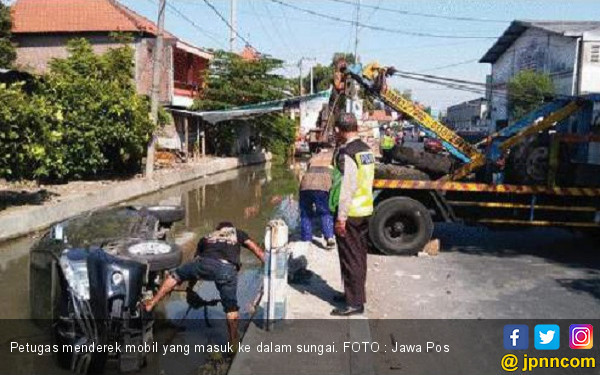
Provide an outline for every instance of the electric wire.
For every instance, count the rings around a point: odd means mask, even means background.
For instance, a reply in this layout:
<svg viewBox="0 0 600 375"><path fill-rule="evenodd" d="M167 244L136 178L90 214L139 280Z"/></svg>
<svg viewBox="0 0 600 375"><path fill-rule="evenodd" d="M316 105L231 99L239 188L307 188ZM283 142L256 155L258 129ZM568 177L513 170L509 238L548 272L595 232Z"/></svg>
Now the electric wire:
<svg viewBox="0 0 600 375"><path fill-rule="evenodd" d="M391 33L407 35L418 37L440 38L457 39L497 39L497 36L469 36L451 35L416 32L373 25L358 23L358 26L367 29ZM287 3L280 0L270 0L270 1L292 9L336 22L356 25L357 21L342 18L318 12Z"/></svg>
<svg viewBox="0 0 600 375"><path fill-rule="evenodd" d="M368 8L380 10L404 15L426 17L431 18L444 19L458 21L480 22L489 23L510 23L510 20L488 19L469 17L447 16L421 12L415 12L407 11L396 9L370 5L362 5L363 7ZM330 1L349 5L353 5L355 4L348 0L328 0Z"/></svg>

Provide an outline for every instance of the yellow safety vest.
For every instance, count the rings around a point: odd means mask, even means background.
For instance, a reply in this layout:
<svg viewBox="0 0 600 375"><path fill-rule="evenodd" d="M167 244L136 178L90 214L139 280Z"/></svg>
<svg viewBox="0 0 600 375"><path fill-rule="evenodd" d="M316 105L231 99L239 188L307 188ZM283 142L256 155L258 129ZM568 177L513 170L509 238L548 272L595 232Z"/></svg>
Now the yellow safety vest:
<svg viewBox="0 0 600 375"><path fill-rule="evenodd" d="M395 145L395 141L393 137L392 136L384 135L381 142L381 147L383 150L387 150L392 149Z"/></svg>
<svg viewBox="0 0 600 375"><path fill-rule="evenodd" d="M361 217L370 216L373 212L373 184L375 169L375 158L373 152L369 151L358 152L353 156L358 168L357 181L357 189L354 193L348 214L349 217ZM339 204L339 199L343 177L342 173L338 167L337 160L334 160L334 166L332 187L330 193L330 200L329 205L332 212L335 212Z"/></svg>

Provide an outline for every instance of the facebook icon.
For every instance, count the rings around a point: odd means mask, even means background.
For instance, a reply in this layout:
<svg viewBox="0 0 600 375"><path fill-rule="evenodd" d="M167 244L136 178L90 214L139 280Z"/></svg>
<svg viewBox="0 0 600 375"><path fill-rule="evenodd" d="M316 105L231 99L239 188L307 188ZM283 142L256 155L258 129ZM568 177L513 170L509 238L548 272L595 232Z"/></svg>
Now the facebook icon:
<svg viewBox="0 0 600 375"><path fill-rule="evenodd" d="M503 336L504 348L508 350L522 350L528 348L528 325L504 325Z"/></svg>

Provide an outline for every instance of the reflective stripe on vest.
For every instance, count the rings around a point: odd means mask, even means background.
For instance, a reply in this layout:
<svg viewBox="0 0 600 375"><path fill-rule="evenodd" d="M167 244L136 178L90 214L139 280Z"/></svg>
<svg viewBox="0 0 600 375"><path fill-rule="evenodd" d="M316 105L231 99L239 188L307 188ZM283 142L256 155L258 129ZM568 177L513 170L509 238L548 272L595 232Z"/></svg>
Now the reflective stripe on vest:
<svg viewBox="0 0 600 375"><path fill-rule="evenodd" d="M351 217L362 217L371 215L373 212L373 184L375 169L375 159L373 154L370 150L365 152L360 152L355 155L355 160L358 166L357 189L353 196L348 216Z"/></svg>

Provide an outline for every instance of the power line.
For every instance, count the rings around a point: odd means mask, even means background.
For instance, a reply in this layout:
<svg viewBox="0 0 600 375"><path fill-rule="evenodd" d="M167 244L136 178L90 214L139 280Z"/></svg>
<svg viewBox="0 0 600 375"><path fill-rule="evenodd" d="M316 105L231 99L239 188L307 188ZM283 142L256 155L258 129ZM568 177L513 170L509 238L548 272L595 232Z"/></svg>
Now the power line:
<svg viewBox="0 0 600 375"><path fill-rule="evenodd" d="M194 22L193 20L186 16L186 15L173 5L168 2L167 1L167 6L171 11L173 13L177 15L181 18L189 23L195 28L203 34L223 47L223 43L215 37L211 35L216 35L204 29Z"/></svg>
<svg viewBox="0 0 600 375"><path fill-rule="evenodd" d="M469 64L475 62L476 62L480 59L477 58L475 59L471 59L463 61L456 63L441 66L433 67L435 68L430 68L423 70L418 71L421 73L426 72L440 70L453 67Z"/></svg>
<svg viewBox="0 0 600 375"><path fill-rule="evenodd" d="M428 13L406 11L397 9L383 7L379 6L367 5L363 5L363 7L368 8L390 12L404 15L425 17L451 20L458 21L480 22L493 23L509 23L512 21L506 20L490 19L486 19L471 17L465 17L449 16L439 15ZM329 0L329 1L351 5L355 6L351 1L347 0Z"/></svg>
<svg viewBox="0 0 600 375"><path fill-rule="evenodd" d="M238 37L243 41L250 47L256 50L256 48L244 37L238 33L235 29L227 20L214 6L209 0L203 0L206 5L210 7L213 12L221 19L221 21L225 23L229 29L231 31Z"/></svg>
<svg viewBox="0 0 600 375"><path fill-rule="evenodd" d="M419 37L441 38L456 39L498 39L494 36L468 36L450 35L427 33L416 32L373 25L370 25L362 23L358 23L360 27L373 30ZM356 21L342 18L318 12L309 9L298 7L298 6L286 3L280 0L270 0L270 1L298 11L302 12L326 19L342 23L353 25L357 25Z"/></svg>
<svg viewBox="0 0 600 375"><path fill-rule="evenodd" d="M394 75L405 75L421 77L429 79L436 79L438 80L461 84L465 84L469 85L474 86L486 87L486 83L471 81L464 80L433 75L402 71L396 70Z"/></svg>

